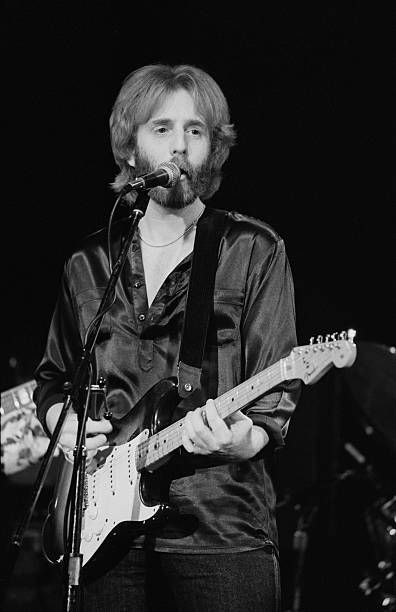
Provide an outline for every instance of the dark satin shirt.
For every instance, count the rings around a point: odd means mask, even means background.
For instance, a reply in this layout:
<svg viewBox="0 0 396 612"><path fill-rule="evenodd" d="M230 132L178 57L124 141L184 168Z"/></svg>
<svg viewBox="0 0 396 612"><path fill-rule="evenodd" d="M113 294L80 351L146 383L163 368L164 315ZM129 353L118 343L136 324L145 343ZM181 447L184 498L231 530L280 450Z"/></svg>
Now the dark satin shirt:
<svg viewBox="0 0 396 612"><path fill-rule="evenodd" d="M293 283L283 241L271 227L259 220L230 211L220 245L214 295L214 311L210 322L201 378L201 389L180 405L185 411L203 405L207 398L215 398L287 355L296 344ZM288 423L299 395L299 382L289 381L274 389L245 410L255 424L265 428L270 437L270 445L251 460L231 464L213 465L202 459L181 454L187 470L175 476L170 489L170 502L178 508L183 516L193 517L193 528L179 533L178 526L158 534L151 546L160 551L213 553L249 550L277 541L275 517L275 495L267 464L273 447L283 445ZM135 236L131 246L131 253L117 286L115 303L104 317L93 359L96 375L106 377L109 401L114 417L118 418L133 409L139 399L160 379L177 375L178 358L192 255L187 256L167 277L150 307L148 307L143 266L139 242ZM51 324L45 354L36 372L37 388L35 396L39 418L45 425L45 414L50 406L64 399L62 387L65 380L70 380L81 353L82 342L89 324L96 313L109 276L106 248L106 233L102 231L89 237L82 248L76 251L66 263L58 300ZM126 222L121 222L114 231L113 258L117 254ZM136 541L136 546L144 545L142 538Z"/></svg>

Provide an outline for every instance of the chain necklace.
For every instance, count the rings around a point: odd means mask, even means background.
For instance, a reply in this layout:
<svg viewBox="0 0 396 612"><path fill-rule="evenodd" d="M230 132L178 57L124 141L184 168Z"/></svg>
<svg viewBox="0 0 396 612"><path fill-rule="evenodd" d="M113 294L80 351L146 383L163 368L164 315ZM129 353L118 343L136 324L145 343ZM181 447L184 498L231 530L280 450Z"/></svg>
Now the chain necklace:
<svg viewBox="0 0 396 612"><path fill-rule="evenodd" d="M179 235L176 239L164 244L153 244L146 241L142 236L140 232L140 227L137 228L137 232L140 239L145 245L155 248L162 248L167 247L175 243L192 230L197 224L205 209L203 209L195 220L185 229L183 233Z"/></svg>

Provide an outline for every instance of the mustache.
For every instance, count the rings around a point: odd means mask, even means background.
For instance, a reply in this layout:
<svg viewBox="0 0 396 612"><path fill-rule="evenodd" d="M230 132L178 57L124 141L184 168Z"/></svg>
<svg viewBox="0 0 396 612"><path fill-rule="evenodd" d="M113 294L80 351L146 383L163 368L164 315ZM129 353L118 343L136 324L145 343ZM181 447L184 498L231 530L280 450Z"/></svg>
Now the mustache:
<svg viewBox="0 0 396 612"><path fill-rule="evenodd" d="M195 168L188 160L189 159L179 156L172 156L171 161L186 175L188 179L194 181L202 179L202 175L207 176L208 173L210 173L210 158L205 159L201 165Z"/></svg>
<svg viewBox="0 0 396 612"><path fill-rule="evenodd" d="M182 172L187 175L188 179L194 176L200 169L201 168L193 168L193 166L189 163L187 159L183 159L177 156L172 156L171 160L180 170Z"/></svg>
<svg viewBox="0 0 396 612"><path fill-rule="evenodd" d="M175 164L189 179L194 178L199 175L202 168L206 165L205 162L200 166L198 168L194 168L190 162L187 159L180 156L173 156L169 161ZM135 174L138 175L154 171L158 168L158 164L155 164L149 159L143 155L139 155L135 165L134 170Z"/></svg>

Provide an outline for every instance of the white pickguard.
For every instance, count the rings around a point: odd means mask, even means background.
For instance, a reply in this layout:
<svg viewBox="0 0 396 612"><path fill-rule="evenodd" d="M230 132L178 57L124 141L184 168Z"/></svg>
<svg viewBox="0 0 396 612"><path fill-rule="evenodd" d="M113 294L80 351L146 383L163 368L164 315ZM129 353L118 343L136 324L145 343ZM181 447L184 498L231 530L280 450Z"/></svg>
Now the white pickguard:
<svg viewBox="0 0 396 612"><path fill-rule="evenodd" d="M140 481L141 475L136 468L135 456L137 445L148 438L148 433L146 429L130 442L115 447L106 459L104 464L91 474L87 473L86 479L85 506L82 526L81 549L84 564L88 562L113 529L120 523L127 521L135 521L143 523L154 516L161 506L145 506L140 495Z"/></svg>

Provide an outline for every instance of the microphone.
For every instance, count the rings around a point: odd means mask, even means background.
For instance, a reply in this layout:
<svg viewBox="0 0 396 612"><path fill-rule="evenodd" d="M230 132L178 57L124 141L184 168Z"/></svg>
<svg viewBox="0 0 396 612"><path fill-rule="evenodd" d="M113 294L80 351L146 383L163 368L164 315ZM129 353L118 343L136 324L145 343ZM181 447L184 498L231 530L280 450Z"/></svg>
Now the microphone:
<svg viewBox="0 0 396 612"><path fill-rule="evenodd" d="M172 162L165 162L160 164L156 170L136 178L128 183L122 190L123 196L133 190L147 190L157 186L170 187L174 187L180 178L181 172L177 165Z"/></svg>

